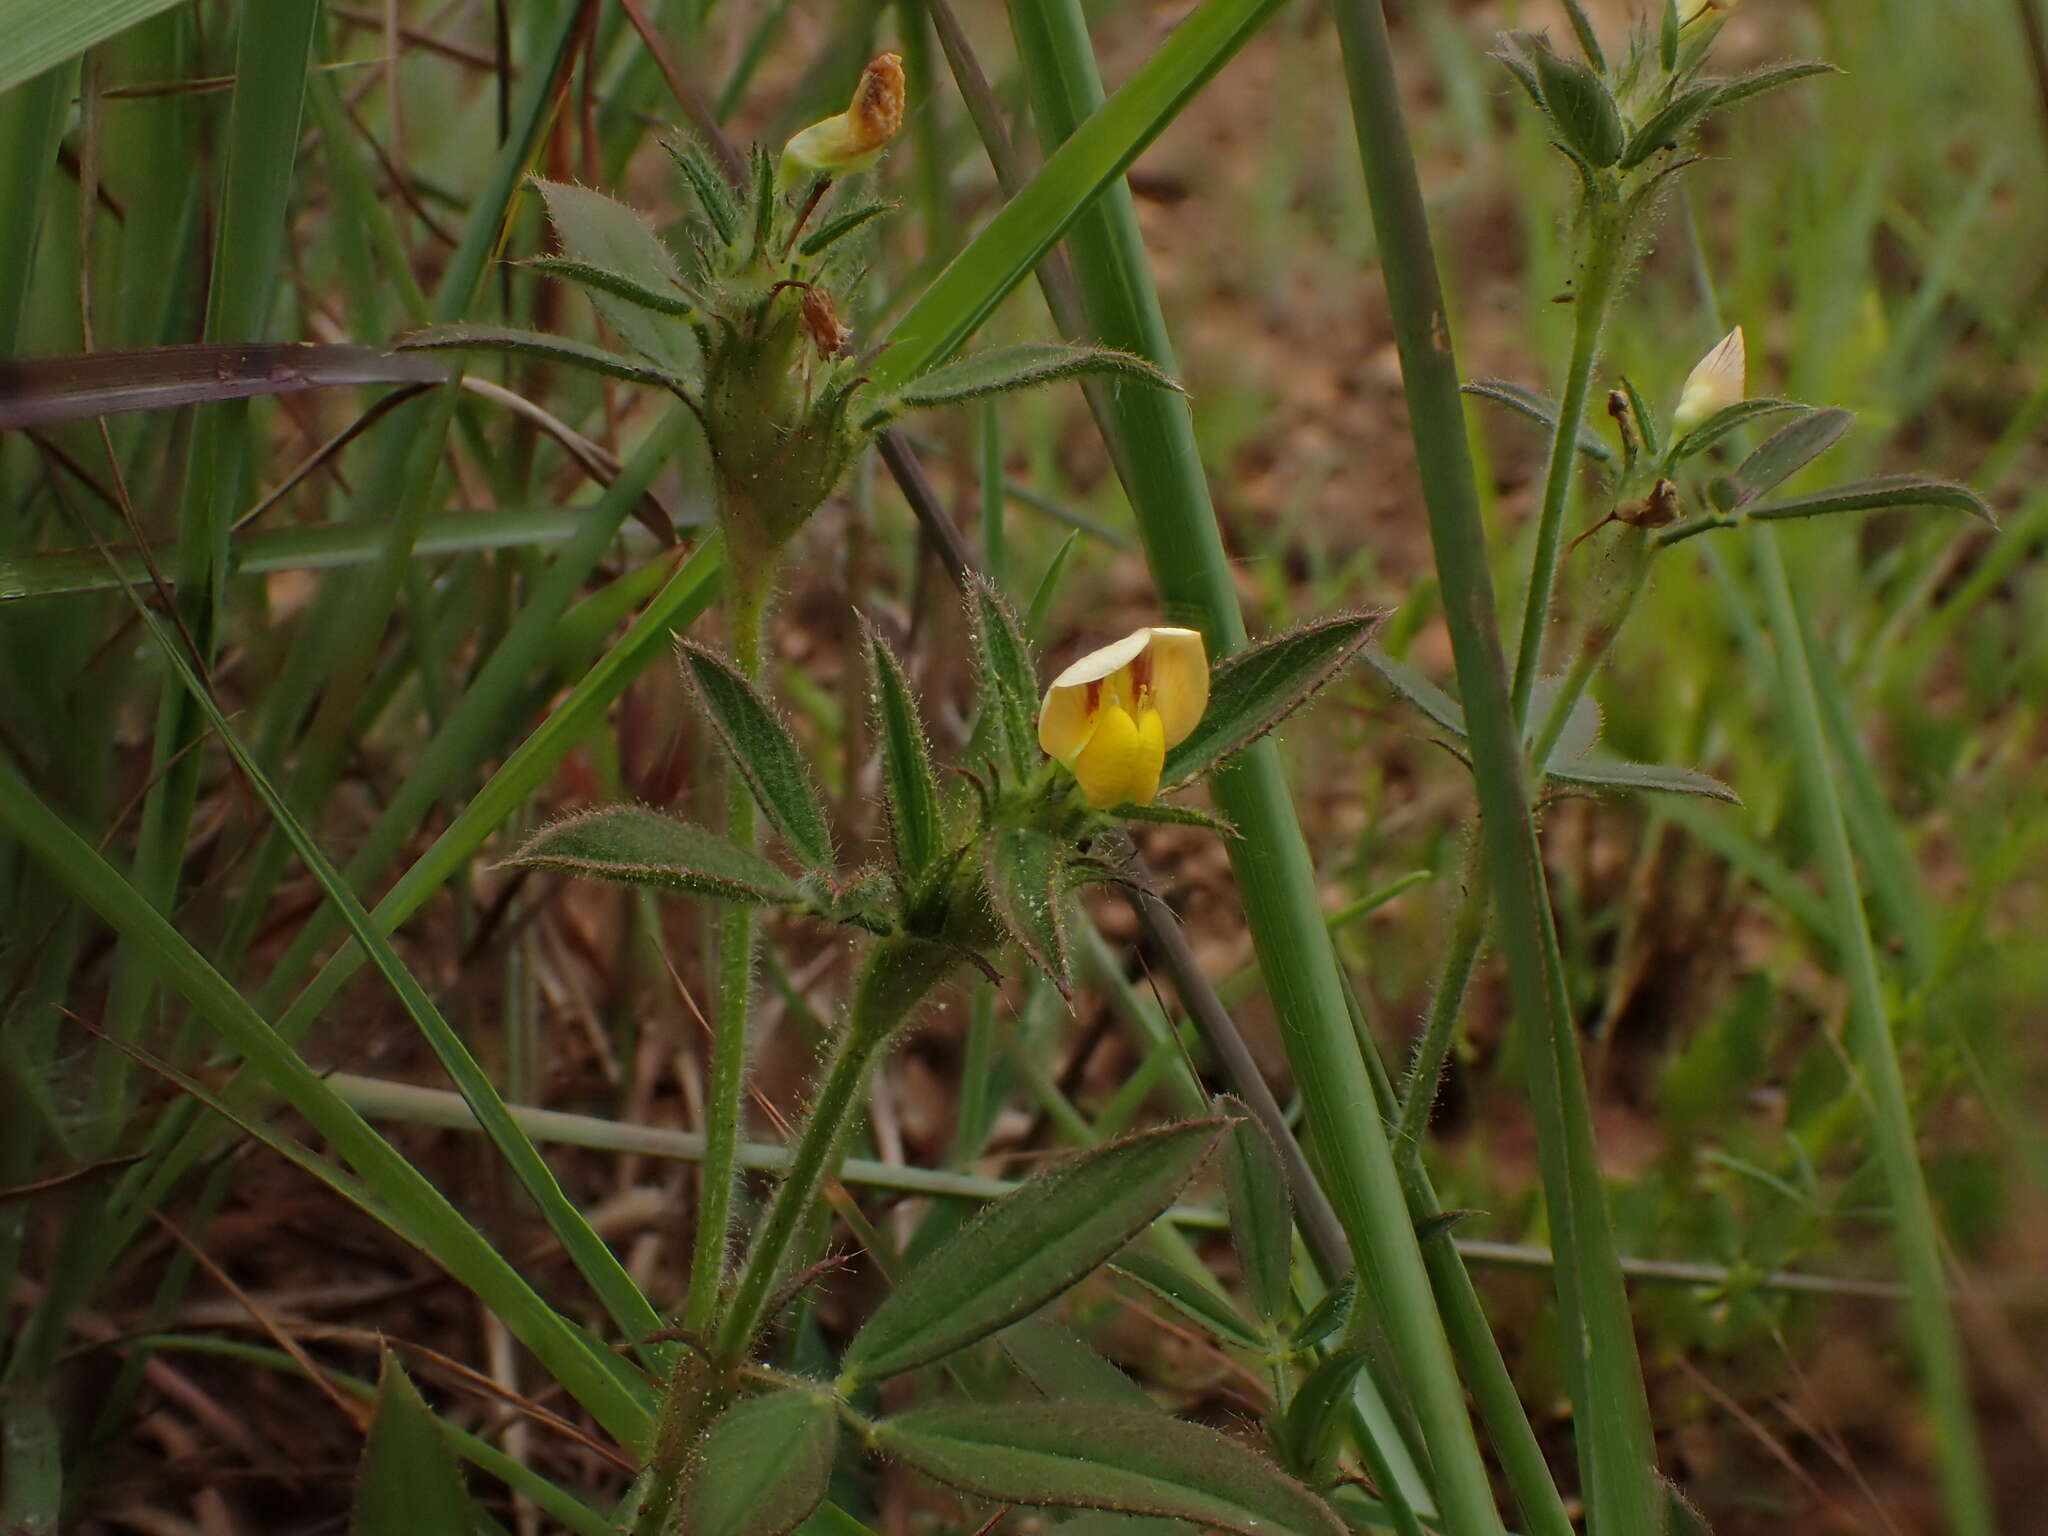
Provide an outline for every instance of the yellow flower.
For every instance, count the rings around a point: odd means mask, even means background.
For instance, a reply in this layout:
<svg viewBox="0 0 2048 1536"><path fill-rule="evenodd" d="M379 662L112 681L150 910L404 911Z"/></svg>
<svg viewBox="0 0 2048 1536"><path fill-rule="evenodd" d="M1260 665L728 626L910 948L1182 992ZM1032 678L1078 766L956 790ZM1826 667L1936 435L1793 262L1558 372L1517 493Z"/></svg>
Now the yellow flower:
<svg viewBox="0 0 2048 1536"><path fill-rule="evenodd" d="M1743 329L1737 325L1693 368L1684 385L1673 419L1674 429L1680 433L1687 432L1719 411L1744 399L1746 387L1746 351Z"/></svg>
<svg viewBox="0 0 2048 1536"><path fill-rule="evenodd" d="M847 111L813 125L796 134L785 147L781 165L782 179L793 182L804 175L839 176L865 171L875 163L901 128L905 99L905 77L899 55L887 53L867 64Z"/></svg>
<svg viewBox="0 0 2048 1536"><path fill-rule="evenodd" d="M1157 796L1166 751L1184 740L1200 721L1208 704L1209 672L1202 636L1194 630L1149 626L1077 660L1056 678L1045 695L1038 726L1041 749L1071 770L1089 804L1099 809L1125 803L1148 804Z"/></svg>

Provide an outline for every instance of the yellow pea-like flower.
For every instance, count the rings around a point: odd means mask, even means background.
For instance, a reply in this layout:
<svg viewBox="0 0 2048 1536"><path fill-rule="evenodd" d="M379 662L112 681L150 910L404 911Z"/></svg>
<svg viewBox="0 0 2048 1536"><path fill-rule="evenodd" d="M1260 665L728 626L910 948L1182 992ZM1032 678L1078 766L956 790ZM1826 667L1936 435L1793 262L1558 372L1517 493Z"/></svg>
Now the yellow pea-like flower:
<svg viewBox="0 0 2048 1536"><path fill-rule="evenodd" d="M1202 636L1191 629L1147 626L1076 661L1055 679L1045 695L1038 724L1041 749L1071 771L1090 805L1099 809L1124 803L1149 804L1157 795L1166 752L1184 740L1200 721L1208 705L1209 670Z"/></svg>
<svg viewBox="0 0 2048 1536"><path fill-rule="evenodd" d="M1674 429L1681 433L1689 431L1719 411L1744 399L1746 390L1746 349L1743 329L1738 325L1697 363L1685 382L1673 419Z"/></svg>
<svg viewBox="0 0 2048 1536"><path fill-rule="evenodd" d="M905 106L905 76L898 54L882 54L866 66L847 111L802 130L785 146L781 166L783 180L792 182L804 175L842 176L870 169L900 130Z"/></svg>

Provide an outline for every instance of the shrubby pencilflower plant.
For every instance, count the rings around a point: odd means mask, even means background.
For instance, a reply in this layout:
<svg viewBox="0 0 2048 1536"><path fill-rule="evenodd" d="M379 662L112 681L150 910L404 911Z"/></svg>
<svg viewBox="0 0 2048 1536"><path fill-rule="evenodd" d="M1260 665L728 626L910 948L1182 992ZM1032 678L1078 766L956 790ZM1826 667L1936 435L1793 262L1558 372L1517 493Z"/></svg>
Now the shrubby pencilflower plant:
<svg viewBox="0 0 2048 1536"><path fill-rule="evenodd" d="M968 965L990 973L1014 949L1065 990L1070 980L1069 905L1078 887L1133 879L1119 827L1130 820L1222 826L1195 809L1153 803L1161 788L1188 785L1271 730L1362 649L1381 615L1343 614L1316 621L1208 667L1202 636L1186 628L1146 627L1068 667L1040 700L1033 654L1006 602L977 578L966 598L977 658L978 718L959 773L938 775L905 674L881 636L870 633L869 662L889 845L885 862L841 873L820 794L797 740L752 682L720 656L684 644L681 667L746 789L798 869L793 873L737 842L638 805L602 809L545 828L508 862L717 899L741 908L767 907L840 925L865 939L865 954L810 1118L734 1281L721 1290L671 1387L635 1530L660 1528L707 1426L739 1395L743 1370L778 1310L792 1246L821 1184L835 1169L872 1067L937 989Z"/></svg>
<svg viewBox="0 0 2048 1536"><path fill-rule="evenodd" d="M1207 707L1209 686L1207 657L1200 633L1183 628L1147 627L1075 661L1056 678L1043 698L1037 739L1046 753L1071 771L1090 805L1099 809L1123 803L1149 805L1157 796L1167 749L1179 745L1195 728Z"/></svg>

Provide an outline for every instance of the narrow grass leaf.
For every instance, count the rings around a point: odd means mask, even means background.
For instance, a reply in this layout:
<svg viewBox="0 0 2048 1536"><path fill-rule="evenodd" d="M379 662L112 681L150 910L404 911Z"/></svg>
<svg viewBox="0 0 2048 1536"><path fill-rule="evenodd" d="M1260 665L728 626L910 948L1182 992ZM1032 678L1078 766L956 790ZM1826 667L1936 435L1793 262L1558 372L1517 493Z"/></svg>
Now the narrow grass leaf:
<svg viewBox="0 0 2048 1536"><path fill-rule="evenodd" d="M875 1426L876 1448L949 1485L982 1497L1020 1504L1101 1509L1179 1519L1244 1536L1337 1536L1344 1528L1327 1505L1256 1453L1214 1429L1154 1414L1129 1412L1081 1402L1051 1404L953 1404L899 1416Z"/></svg>
<svg viewBox="0 0 2048 1536"><path fill-rule="evenodd" d="M390 1350L383 1351L376 1408L357 1473L349 1536L461 1536L486 1528L481 1513L468 1494L455 1457L435 1419Z"/></svg>
<svg viewBox="0 0 2048 1536"><path fill-rule="evenodd" d="M349 344L292 343L222 344L201 343L44 358L0 358L0 429L16 429L135 412L328 388L400 383L437 383L446 377L446 367L424 357L393 356L374 348Z"/></svg>
<svg viewBox="0 0 2048 1536"><path fill-rule="evenodd" d="M239 739L189 661L155 615L138 601L137 609L174 671L316 882L339 909L357 941L362 944L493 1141L619 1329L629 1337L644 1337L659 1328L660 1317L574 1202L570 1200L485 1073L372 920L350 886L323 853Z"/></svg>
<svg viewBox="0 0 2048 1536"><path fill-rule="evenodd" d="M838 1436L835 1408L821 1393L795 1388L782 1388L745 1401L726 1411L713 1425L698 1454L697 1471L688 1494L682 1528L695 1536L783 1536L808 1518L826 1495Z"/></svg>
<svg viewBox="0 0 2048 1536"><path fill-rule="evenodd" d="M1203 1119L1141 1133L1078 1157L991 1205L906 1275L855 1336L842 1361L841 1390L927 1364L1015 1322L1070 1288L1106 1261L1168 1208L1219 1138L1222 1123Z"/></svg>
<svg viewBox="0 0 2048 1536"><path fill-rule="evenodd" d="M1260 739L1305 702L1364 646L1385 615L1367 611L1319 619L1225 659L1212 672L1208 709L1191 734L1167 754L1161 782L1183 784Z"/></svg>
<svg viewBox="0 0 2048 1536"><path fill-rule="evenodd" d="M1005 296L1027 277L1078 216L1122 173L1277 7L1279 0L1204 0L1085 123L1079 124L1018 194L1010 199L898 320L870 380L877 394L886 398L952 355Z"/></svg>
<svg viewBox="0 0 2048 1536"><path fill-rule="evenodd" d="M652 1421L645 1399L628 1382L636 1373L541 1300L528 1283L417 1169L337 1096L159 911L41 802L10 766L0 761L0 826L77 898L112 926L162 981L186 997L200 1015L347 1160L390 1214L385 1218L398 1234L430 1256L482 1300L606 1429L627 1445L638 1445Z"/></svg>
<svg viewBox="0 0 2048 1536"><path fill-rule="evenodd" d="M94 45L176 4L179 0L81 0L57 5L45 0L0 0L0 92L8 91L20 83L78 56Z"/></svg>
<svg viewBox="0 0 2048 1536"><path fill-rule="evenodd" d="M733 765L742 775L773 829L799 861L812 871L829 872L836 860L823 800L795 737L766 699L736 668L704 648L685 642L678 647L683 673L697 694Z"/></svg>

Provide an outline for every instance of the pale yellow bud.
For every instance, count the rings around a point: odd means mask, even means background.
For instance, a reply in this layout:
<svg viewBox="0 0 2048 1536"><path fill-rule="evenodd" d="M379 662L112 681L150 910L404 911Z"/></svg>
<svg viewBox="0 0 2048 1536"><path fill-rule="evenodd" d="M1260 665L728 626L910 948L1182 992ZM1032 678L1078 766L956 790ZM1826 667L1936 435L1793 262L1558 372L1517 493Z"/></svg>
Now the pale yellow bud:
<svg viewBox="0 0 2048 1536"><path fill-rule="evenodd" d="M1685 383L1673 417L1673 426L1676 432L1684 434L1718 412L1744 399L1746 390L1746 349L1743 329L1737 325L1692 370Z"/></svg>
<svg viewBox="0 0 2048 1536"><path fill-rule="evenodd" d="M786 145L780 168L784 181L794 181L805 175L836 176L853 174L871 168L901 128L905 101L905 79L900 57L893 53L880 55L866 66L847 111L801 130Z"/></svg>
<svg viewBox="0 0 2048 1536"><path fill-rule="evenodd" d="M1089 804L1099 809L1125 803L1149 804L1158 794L1166 750L1185 740L1199 722L1208 705L1209 671L1202 635L1187 629L1149 626L1077 660L1056 678L1043 699L1038 735L1042 750L1071 770Z"/></svg>

